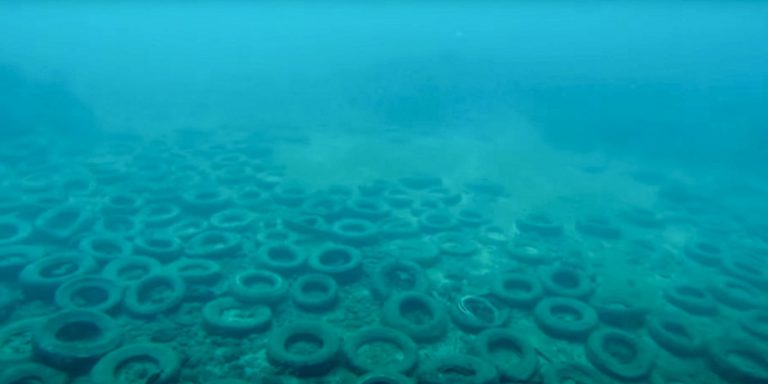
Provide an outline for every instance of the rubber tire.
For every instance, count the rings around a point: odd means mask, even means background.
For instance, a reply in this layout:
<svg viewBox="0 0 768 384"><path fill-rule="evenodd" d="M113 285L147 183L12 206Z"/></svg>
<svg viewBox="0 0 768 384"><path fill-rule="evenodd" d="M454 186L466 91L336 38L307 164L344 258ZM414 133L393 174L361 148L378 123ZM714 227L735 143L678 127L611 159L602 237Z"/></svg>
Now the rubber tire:
<svg viewBox="0 0 768 384"><path fill-rule="evenodd" d="M570 298L545 298L536 305L533 313L535 322L544 333L556 338L575 340L586 338L589 334L599 323L598 317L595 311L587 304L581 301ZM573 320L556 315L555 311L559 309L561 310L566 309L572 313L576 313L577 318Z"/></svg>
<svg viewBox="0 0 768 384"><path fill-rule="evenodd" d="M478 357L493 364L501 377L502 381L519 382L525 382L531 378L538 371L539 365L538 356L533 346L529 340L519 333L507 328L495 328L486 330L480 333L474 341L473 348ZM496 357L494 355L494 350L503 347L513 350L516 357L515 359L509 359L507 355Z"/></svg>
<svg viewBox="0 0 768 384"><path fill-rule="evenodd" d="M490 291L494 296L506 304L516 308L528 308L532 307L543 297L544 293L543 287L539 280L536 276L531 274L510 272L501 274L494 278L491 284Z"/></svg>
<svg viewBox="0 0 768 384"><path fill-rule="evenodd" d="M655 348L644 340L624 331L613 329L606 328L597 330L590 335L586 344L586 356L591 364L609 376L621 381L637 381L649 376L655 364ZM628 361L624 361L615 355L618 355L606 349L607 343L619 341L625 347L632 349L633 357Z"/></svg>
<svg viewBox="0 0 768 384"><path fill-rule="evenodd" d="M651 339L655 341L657 345L671 353L680 356L688 357L697 356L704 352L704 342L690 326L690 322L684 316L665 314L652 317L648 320L646 328Z"/></svg>
<svg viewBox="0 0 768 384"><path fill-rule="evenodd" d="M394 372L402 374L406 374L410 372L415 368L419 357L418 348L414 341L407 335L402 332L391 328L375 326L363 328L344 340L344 350L348 363L353 370L359 373L363 373L381 371ZM384 342L393 345L400 351L401 358L395 362L391 362L388 366L376 361L365 360L363 355L359 352L361 348L367 344L374 343L382 343Z"/></svg>
<svg viewBox="0 0 768 384"><path fill-rule="evenodd" d="M507 319L507 312L499 308L491 301L481 296L474 296L468 295L460 298L458 303L450 306L449 311L450 316L456 326L467 332L476 333L490 328L503 326ZM472 300L475 305L474 310L478 305L484 308L486 312L492 313L493 319L485 319L477 316L477 311L471 311L467 306L467 300Z"/></svg>
<svg viewBox="0 0 768 384"><path fill-rule="evenodd" d="M281 273L290 273L301 269L305 262L307 257L302 249L295 245L287 243L274 243L262 246L259 250L257 254L258 261L266 268Z"/></svg>
<svg viewBox="0 0 768 384"><path fill-rule="evenodd" d="M556 267L544 268L541 270L540 279L544 290L556 296L584 299L588 297L593 293L595 288L594 284L587 273L580 269L563 266L554 266Z"/></svg>
<svg viewBox="0 0 768 384"><path fill-rule="evenodd" d="M386 299L395 293L411 291L424 292L429 288L429 280L423 268L414 262L393 259L385 261L376 267L371 276L371 289L374 296L379 299ZM408 281L400 280L393 282L393 275L408 275Z"/></svg>
<svg viewBox="0 0 768 384"><path fill-rule="evenodd" d="M749 340L741 339L716 339L709 342L708 355L709 357L708 362L713 371L728 382L733 383L764 384L768 383L768 356L762 347ZM748 358L751 363L745 364L741 361ZM753 369L755 366L760 366L759 370ZM734 356L738 356L736 360L731 359Z"/></svg>
<svg viewBox="0 0 768 384"><path fill-rule="evenodd" d="M233 337L239 337L247 335L251 333L265 331L270 327L272 319L272 312L270 308L264 305L246 305L232 298L224 297L206 303L202 310L203 324L206 330L212 334ZM232 320L230 315L224 316L225 312L230 312L235 311L245 312L250 314L246 320L238 319Z"/></svg>
<svg viewBox="0 0 768 384"><path fill-rule="evenodd" d="M607 384L607 382L601 374L589 365L580 363L556 363L544 367L541 374L542 378L542 384Z"/></svg>
<svg viewBox="0 0 768 384"><path fill-rule="evenodd" d="M129 286L126 291L123 303L126 310L135 316L149 317L161 314L172 310L178 306L184 300L187 289L186 284L179 276L166 273L158 273L149 276ZM161 283L173 290L173 294L164 301L160 303L147 304L142 302L142 294L153 285Z"/></svg>
<svg viewBox="0 0 768 384"><path fill-rule="evenodd" d="M423 364L417 375L419 384L444 384L448 383L455 384L498 384L499 380L498 374L494 366L485 360L473 356L462 354L451 354L434 357Z"/></svg>
<svg viewBox="0 0 768 384"><path fill-rule="evenodd" d="M19 364L30 361L34 358L34 350L32 344L33 335L45 320L44 316L35 318L26 318L10 323L5 324L0 330L0 345L16 344L16 348L0 348L0 366L9 366ZM26 349L19 348L17 344L24 344ZM18 341L23 340L27 341L21 343Z"/></svg>
<svg viewBox="0 0 768 384"><path fill-rule="evenodd" d="M292 301L296 307L309 311L315 311L320 312L332 310L337 303L338 299L338 285L334 279L328 275L311 273L296 278L293 282L290 293ZM314 293L319 291L319 294Z"/></svg>
<svg viewBox="0 0 768 384"><path fill-rule="evenodd" d="M266 348L266 356L272 364L286 368L292 374L298 376L318 376L325 373L337 365L341 347L341 340L340 333L335 329L321 322L299 321L274 330L269 337ZM290 350L289 343L301 338L310 339L319 344L319 348L309 353L298 353Z"/></svg>
<svg viewBox="0 0 768 384"><path fill-rule="evenodd" d="M353 384L417 384L414 380L406 376L394 373L372 373L359 377Z"/></svg>
<svg viewBox="0 0 768 384"><path fill-rule="evenodd" d="M218 262L212 260L199 258L191 259L185 258L181 258L165 266L165 272L181 277L186 283L193 284L197 284L212 285L219 281L222 275L222 269Z"/></svg>
<svg viewBox="0 0 768 384"><path fill-rule="evenodd" d="M35 331L33 335L33 343L35 354L40 360L53 367L72 372L80 373L87 369L101 356L116 348L122 343L123 335L121 327L110 316L98 311L77 309L62 311L46 318ZM77 335L77 339L68 339ZM96 337L93 336L92 332L96 332ZM85 329L89 332L81 332Z"/></svg>
<svg viewBox="0 0 768 384"><path fill-rule="evenodd" d="M69 378L67 374L63 372L39 363L30 362L26 362L10 367L6 367L0 374L0 384L18 384L27 383L50 384L69 384Z"/></svg>
<svg viewBox="0 0 768 384"><path fill-rule="evenodd" d="M122 366L130 362L135 362L139 360L151 361L156 368L147 370L145 369L147 373L145 380L154 374L159 374L153 379L152 384L166 384L175 383L181 369L181 358L177 352L163 344L145 343L128 345L113 351L100 359L93 368L90 373L90 378L93 383L104 383L119 384L123 383L119 378L117 370Z"/></svg>
<svg viewBox="0 0 768 384"><path fill-rule="evenodd" d="M403 332L418 342L427 342L434 341L445 335L448 329L448 316L446 311L440 303L425 293L411 291L393 294L384 304L382 308L381 321L386 325L399 330ZM404 311L408 306L417 305L428 312L430 317L429 321L416 323L407 317Z"/></svg>
<svg viewBox="0 0 768 384"><path fill-rule="evenodd" d="M190 239L186 240L185 248L185 252L188 257L195 258L203 258L210 259L239 256L242 248L242 236L236 233L219 230L208 230L197 234Z"/></svg>
<svg viewBox="0 0 768 384"><path fill-rule="evenodd" d="M718 309L714 300L707 291L686 283L677 283L665 288L663 296L667 302L682 310L691 314L703 316L711 316L717 313Z"/></svg>
<svg viewBox="0 0 768 384"><path fill-rule="evenodd" d="M34 297L50 297L60 285L69 280L78 277L94 272L98 267L91 257L79 254L59 254L44 257L36 260L24 268L19 275L19 282L27 294ZM56 266L62 268L67 267L66 273L50 276L44 273Z"/></svg>
<svg viewBox="0 0 768 384"><path fill-rule="evenodd" d="M650 309L643 301L632 295L625 295L614 293L599 295L592 297L589 303L596 311L601 321L608 325L619 328L637 328L642 326L645 322Z"/></svg>
<svg viewBox="0 0 768 384"><path fill-rule="evenodd" d="M378 226L371 221L360 219L345 218L345 219L336 220L330 227L330 232L333 238L338 241L345 244L365 246L375 244L379 237Z"/></svg>
<svg viewBox="0 0 768 384"><path fill-rule="evenodd" d="M121 237L110 235L91 234L81 239L78 245L78 249L98 262L102 263L106 263L113 260L133 256L133 243Z"/></svg>
<svg viewBox="0 0 768 384"><path fill-rule="evenodd" d="M46 250L43 246L17 245L11 246L4 246L0 247L0 279L8 281L15 281L22 269L36 260L42 258Z"/></svg>
<svg viewBox="0 0 768 384"><path fill-rule="evenodd" d="M516 220L516 226L519 232L526 235L549 238L562 236L564 232L562 225L559 224L552 220L547 214L541 213L533 213Z"/></svg>
<svg viewBox="0 0 768 384"><path fill-rule="evenodd" d="M143 256L132 256L114 260L102 268L101 275L108 279L115 281L123 285L130 285L148 276L158 272L162 269L162 264L155 259Z"/></svg>
<svg viewBox="0 0 768 384"><path fill-rule="evenodd" d="M308 261L308 265L310 269L318 273L329 275L341 282L350 282L360 277L360 270L362 262L362 255L360 251L355 248L341 245L328 245L322 247L310 255Z"/></svg>
<svg viewBox="0 0 768 384"><path fill-rule="evenodd" d="M750 334L768 342L768 310L764 309L749 312L740 318L740 324L742 328Z"/></svg>
<svg viewBox="0 0 768 384"><path fill-rule="evenodd" d="M713 299L723 305L739 310L748 310L760 307L766 302L766 298L762 291L748 283L728 278L721 278L716 280L713 284L709 286L709 291Z"/></svg>
<svg viewBox="0 0 768 384"><path fill-rule="evenodd" d="M105 312L108 312L115 308L121 303L123 296L123 287L113 280L104 277L96 276L83 276L68 281L62 284L56 291L54 297L56 305L63 309L86 309ZM103 298L98 297L95 302L90 302L86 299L84 304L77 299L78 292L86 296L91 296L93 290L98 291Z"/></svg>
<svg viewBox="0 0 768 384"><path fill-rule="evenodd" d="M231 294L238 300L245 303L274 305L283 301L288 296L289 285L287 281L281 276L274 272L263 270L247 270L236 275L233 280L230 287ZM244 282L265 282L270 285L270 289L254 289L249 286L252 284L244 284Z"/></svg>

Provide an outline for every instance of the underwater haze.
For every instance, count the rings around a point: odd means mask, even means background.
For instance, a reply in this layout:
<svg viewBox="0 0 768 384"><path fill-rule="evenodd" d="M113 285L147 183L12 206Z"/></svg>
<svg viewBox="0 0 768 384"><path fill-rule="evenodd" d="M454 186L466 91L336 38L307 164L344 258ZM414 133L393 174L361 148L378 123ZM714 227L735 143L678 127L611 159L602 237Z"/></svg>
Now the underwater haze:
<svg viewBox="0 0 768 384"><path fill-rule="evenodd" d="M0 383L70 384L419 384L768 383L768 106L768 3L758 1L538 2L455 1L393 2L97 2L0 1Z"/></svg>

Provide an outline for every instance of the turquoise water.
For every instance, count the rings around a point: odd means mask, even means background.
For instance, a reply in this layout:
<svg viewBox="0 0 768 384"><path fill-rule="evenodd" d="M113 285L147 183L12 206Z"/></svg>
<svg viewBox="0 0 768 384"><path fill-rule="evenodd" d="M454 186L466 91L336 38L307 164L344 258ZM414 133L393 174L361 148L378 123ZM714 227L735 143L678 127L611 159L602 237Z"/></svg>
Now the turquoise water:
<svg viewBox="0 0 768 384"><path fill-rule="evenodd" d="M768 186L766 170L768 134L768 7L760 2L608 3L527 2L504 5L495 2L351 3L211 3L0 2L0 383L262 384L727 383L768 383Z"/></svg>

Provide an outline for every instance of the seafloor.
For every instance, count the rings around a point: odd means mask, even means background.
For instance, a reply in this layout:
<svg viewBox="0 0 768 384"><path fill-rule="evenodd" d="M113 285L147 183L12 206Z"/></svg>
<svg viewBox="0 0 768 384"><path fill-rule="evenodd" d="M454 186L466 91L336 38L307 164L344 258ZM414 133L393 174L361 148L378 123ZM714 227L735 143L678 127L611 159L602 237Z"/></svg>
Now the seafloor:
<svg viewBox="0 0 768 384"><path fill-rule="evenodd" d="M28 137L0 142L0 384L40 383L223 384L251 383L466 384L515 383L573 384L614 383L768 383L768 339L766 189L757 181L725 176L720 170L698 175L644 163L556 151L527 133L419 132L391 129L374 133L363 130L329 131L321 127L312 130L190 129L151 134L113 134L89 141Z"/></svg>

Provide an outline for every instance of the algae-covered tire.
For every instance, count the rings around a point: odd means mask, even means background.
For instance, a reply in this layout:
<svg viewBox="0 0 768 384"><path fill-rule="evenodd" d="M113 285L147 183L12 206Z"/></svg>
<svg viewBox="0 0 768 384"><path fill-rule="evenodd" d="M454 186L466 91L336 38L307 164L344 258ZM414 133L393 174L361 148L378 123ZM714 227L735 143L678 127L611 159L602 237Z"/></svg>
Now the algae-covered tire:
<svg viewBox="0 0 768 384"><path fill-rule="evenodd" d="M502 380L512 382L524 382L530 379L538 370L539 363L537 354L531 342L519 332L504 328L495 328L482 331L474 341L474 350L480 358L493 364L497 370Z"/></svg>
<svg viewBox="0 0 768 384"><path fill-rule="evenodd" d="M291 297L293 302L296 307L310 311L327 311L333 309L337 302L338 298L338 285L334 279L326 274L309 274L303 275L294 280L291 290Z"/></svg>
<svg viewBox="0 0 768 384"><path fill-rule="evenodd" d="M0 247L22 242L29 238L33 231L32 225L15 217L9 216L0 216Z"/></svg>
<svg viewBox="0 0 768 384"><path fill-rule="evenodd" d="M707 291L698 287L685 283L679 282L667 287L664 291L663 296L668 303L691 314L705 316L711 316L717 313L718 308L714 300Z"/></svg>
<svg viewBox="0 0 768 384"><path fill-rule="evenodd" d="M382 373L376 372L378 373L373 373L367 374L358 378L353 384L417 384L414 380L406 376L397 373L381 372Z"/></svg>
<svg viewBox="0 0 768 384"><path fill-rule="evenodd" d="M135 238L134 243L135 249L141 254L147 255L164 262L176 259L182 255L183 251L181 241L166 231L154 230L152 231L146 231Z"/></svg>
<svg viewBox="0 0 768 384"><path fill-rule="evenodd" d="M209 302L204 306L202 311L203 323L207 331L214 334L234 337L246 335L255 332L263 331L269 328L272 318L272 312L270 308L264 305L254 305L244 304L234 299L225 297Z"/></svg>
<svg viewBox="0 0 768 384"><path fill-rule="evenodd" d="M284 228L267 228L259 231L256 235L256 239L259 244L264 245L271 244L290 243L294 243L299 237L296 233Z"/></svg>
<svg viewBox="0 0 768 384"><path fill-rule="evenodd" d="M117 259L131 256L133 253L133 243L119 236L100 234L92 234L84 237L77 246L80 251L90 256L99 262L104 263Z"/></svg>
<svg viewBox="0 0 768 384"><path fill-rule="evenodd" d="M497 384L499 380L498 374L494 366L489 362L480 358L463 354L448 354L450 355L437 356L425 362L417 374L420 384L443 384L450 383L473 384Z"/></svg>
<svg viewBox="0 0 768 384"><path fill-rule="evenodd" d="M556 222L548 215L544 213L533 213L516 220L516 227L522 234L549 238L562 236L564 232L562 225Z"/></svg>
<svg viewBox="0 0 768 384"><path fill-rule="evenodd" d="M288 273L298 271L304 264L307 257L304 251L299 247L295 245L287 243L276 243L265 245L258 250L257 257L258 261L266 268L281 273Z"/></svg>
<svg viewBox="0 0 768 384"><path fill-rule="evenodd" d="M165 266L165 270L169 273L179 276L187 283L194 284L214 284L221 278L222 272L220 264L213 260L196 258L195 259L181 258Z"/></svg>
<svg viewBox="0 0 768 384"><path fill-rule="evenodd" d="M375 221L383 219L391 214L391 209L385 202L377 198L369 197L358 197L347 201L346 206L346 212L352 217Z"/></svg>
<svg viewBox="0 0 768 384"><path fill-rule="evenodd" d="M436 245L429 241L418 238L406 239L397 240L385 243L382 247L383 253L389 258L417 263L423 267L431 266L437 263L440 259L440 251Z"/></svg>
<svg viewBox="0 0 768 384"><path fill-rule="evenodd" d="M577 221L575 224L575 230L584 235L604 240L616 240L622 237L621 229L615 224L607 218L599 216L590 216Z"/></svg>
<svg viewBox="0 0 768 384"><path fill-rule="evenodd" d="M181 196L185 206L188 211L201 215L209 215L222 209L229 204L231 198L229 194L220 189L214 188L207 188L202 188L189 190Z"/></svg>
<svg viewBox="0 0 768 384"><path fill-rule="evenodd" d="M741 327L750 334L764 340L768 340L768 310L764 309L749 312L740 318Z"/></svg>
<svg viewBox="0 0 768 384"><path fill-rule="evenodd" d="M682 356L697 356L704 352L704 345L703 341L692 327L686 316L676 316L668 314L662 314L650 318L647 323L647 330L650 337L662 348L674 354Z"/></svg>
<svg viewBox="0 0 768 384"><path fill-rule="evenodd" d="M600 373L590 366L586 364L576 363L555 363L544 367L541 372L542 380L542 384L607 384L606 380Z"/></svg>
<svg viewBox="0 0 768 384"><path fill-rule="evenodd" d="M133 384L139 382L158 384L168 384L176 382L181 368L181 359L178 353L165 345L149 343L141 343L121 347L102 357L93 368L90 373L90 379L95 383L126 384Z"/></svg>
<svg viewBox="0 0 768 384"><path fill-rule="evenodd" d="M15 280L22 269L29 264L40 258L42 258L45 252L45 248L40 246L22 245L13 245L9 246L4 246L0 247L0 279L11 281Z"/></svg>
<svg viewBox="0 0 768 384"><path fill-rule="evenodd" d="M201 218L195 218L191 217L189 218L185 218L171 225L168 230L171 235L181 240L185 240L191 238L200 233L208 229L209 225L208 221Z"/></svg>
<svg viewBox="0 0 768 384"><path fill-rule="evenodd" d="M620 328L632 328L642 326L650 309L643 300L633 295L617 293L604 293L594 296L589 300L589 304L594 308L602 322L608 325Z"/></svg>
<svg viewBox="0 0 768 384"><path fill-rule="evenodd" d="M346 339L344 343L344 351L351 368L360 373L381 371L403 373L407 373L413 370L418 360L418 348L412 339L404 333L391 328L376 326L361 329Z"/></svg>
<svg viewBox="0 0 768 384"><path fill-rule="evenodd" d="M123 301L124 307L128 312L138 316L154 316L172 310L181 303L185 296L186 292L186 285L183 280L179 276L166 273L158 273L149 276L131 285L126 289L125 296Z"/></svg>
<svg viewBox="0 0 768 384"><path fill-rule="evenodd" d="M738 257L729 257L723 260L722 266L725 273L737 279L754 285L763 289L768 288L768 268L765 268L765 264L761 262L756 263L748 258Z"/></svg>
<svg viewBox="0 0 768 384"><path fill-rule="evenodd" d="M238 274L234 277L230 286L230 291L233 297L240 301L245 303L274 305L279 303L287 297L289 288L288 282L281 276L275 272L264 270L247 270Z"/></svg>
<svg viewBox="0 0 768 384"><path fill-rule="evenodd" d="M498 308L496 304L482 296L470 295L465 295L458 299L457 303L449 307L449 314L455 325L467 332L475 333L490 328L501 326L507 321L508 313Z"/></svg>
<svg viewBox="0 0 768 384"><path fill-rule="evenodd" d="M656 353L652 345L640 338L624 331L606 328L597 330L590 335L586 344L586 357L593 365L604 373L618 380L628 381L641 380L649 375L655 364Z"/></svg>
<svg viewBox="0 0 768 384"><path fill-rule="evenodd" d="M0 384L22 384L26 383L49 384L65 384L69 383L69 378L67 374L63 372L39 363L30 362L27 362L6 368L0 374Z"/></svg>
<svg viewBox="0 0 768 384"><path fill-rule="evenodd" d="M235 257L240 254L242 247L242 236L236 233L219 230L208 230L200 233L191 238L186 241L185 252L187 256L195 258L214 258Z"/></svg>
<svg viewBox="0 0 768 384"><path fill-rule="evenodd" d="M429 286L429 280L423 268L419 265L413 262L394 259L382 262L373 272L371 278L371 289L374 296L380 299L385 299L398 292L403 292L412 291L423 292L427 290Z"/></svg>
<svg viewBox="0 0 768 384"><path fill-rule="evenodd" d="M341 243L355 245L372 245L377 241L379 234L377 225L368 220L360 219L346 218L335 221L331 226L330 233L333 238Z"/></svg>
<svg viewBox="0 0 768 384"><path fill-rule="evenodd" d="M301 206L304 201L309 197L309 191L302 185L296 182L288 181L279 184L275 186L272 192L271 199L278 204L290 207L296 207Z"/></svg>
<svg viewBox="0 0 768 384"><path fill-rule="evenodd" d="M240 208L231 208L219 212L213 215L210 220L211 225L215 228L222 231L241 231L247 229L250 224L256 219L256 215L249 210Z"/></svg>
<svg viewBox="0 0 768 384"><path fill-rule="evenodd" d="M170 203L156 203L154 204L146 205L138 212L137 216L146 227L163 227L168 225L177 219L182 213L181 208L174 204Z"/></svg>
<svg viewBox="0 0 768 384"><path fill-rule="evenodd" d="M546 298L538 303L534 309L534 319L539 328L547 334L553 337L567 339L583 339L597 326L599 321L596 312L587 304L579 300L568 298Z"/></svg>
<svg viewBox="0 0 768 384"><path fill-rule="evenodd" d="M144 205L144 199L139 194L127 191L122 191L118 192L113 192L106 195L102 205L102 211L110 213L133 213L139 211Z"/></svg>
<svg viewBox="0 0 768 384"><path fill-rule="evenodd" d="M125 215L118 215L108 214L103 216L94 224L94 232L100 234L111 236L116 236L124 238L131 238L139 234L144 228L143 223L133 216Z"/></svg>
<svg viewBox="0 0 768 384"><path fill-rule="evenodd" d="M530 308L543 297L544 290L540 282L535 275L519 272L509 272L501 274L494 278L491 284L490 291L496 298L513 307L522 308Z"/></svg>
<svg viewBox="0 0 768 384"><path fill-rule="evenodd" d="M705 266L715 267L720 265L721 262L725 257L722 250L718 245L704 241L699 241L685 245L684 254L690 259Z"/></svg>
<svg viewBox="0 0 768 384"><path fill-rule="evenodd" d="M766 298L762 291L748 283L728 278L721 278L715 280L709 287L709 291L714 300L729 307L739 310L747 310L759 307L766 303Z"/></svg>
<svg viewBox="0 0 768 384"><path fill-rule="evenodd" d="M121 328L111 317L99 311L76 309L78 310L64 310L45 319L35 331L33 335L33 343L35 354L40 360L54 367L69 371L78 372L85 370L101 356L116 348L121 344L123 337Z"/></svg>
<svg viewBox="0 0 768 384"><path fill-rule="evenodd" d="M384 240L401 239L418 237L420 234L420 229L418 223L414 220L410 218L397 216L393 216L384 219L378 222L378 228L379 236Z"/></svg>
<svg viewBox="0 0 768 384"><path fill-rule="evenodd" d="M423 342L434 341L445 335L448 327L448 316L445 309L440 303L430 296L424 293L412 291L394 294L383 304L381 318L384 324L401 331L417 341Z"/></svg>
<svg viewBox="0 0 768 384"><path fill-rule="evenodd" d="M480 248L477 242L474 241L473 236L467 233L451 231L437 234L433 237L435 243L438 247L441 253L450 256L468 257L477 253Z"/></svg>
<svg viewBox="0 0 768 384"><path fill-rule="evenodd" d="M117 282L122 285L128 285L136 282L148 276L160 271L162 267L161 263L152 258L143 256L132 256L114 260L107 264L101 271L101 275L106 278Z"/></svg>
<svg viewBox="0 0 768 384"><path fill-rule="evenodd" d="M55 241L66 241L71 239L90 223L92 219L92 211L86 207L72 203L66 203L66 204L54 207L42 213L35 219L34 224L38 232Z"/></svg>
<svg viewBox="0 0 768 384"><path fill-rule="evenodd" d="M91 257L79 254L72 254L68 253L48 256L38 259L25 267L19 274L19 282L27 294L36 297L50 297L60 285L68 280L91 273L96 270L97 266Z"/></svg>
<svg viewBox="0 0 768 384"><path fill-rule="evenodd" d="M40 317L37 318L29 318L10 323L0 327L0 366L7 366L21 363L32 360L34 356L33 345L33 337L34 333L46 318Z"/></svg>
<svg viewBox="0 0 768 384"><path fill-rule="evenodd" d="M362 258L361 252L355 248L341 245L328 245L321 248L309 256L308 263L309 268L316 272L332 276L337 280L341 282L348 282L359 277Z"/></svg>
<svg viewBox="0 0 768 384"><path fill-rule="evenodd" d="M307 321L299 321L274 330L271 334L267 343L266 354L270 362L274 365L285 368L294 375L301 376L320 376L338 364L341 345L341 338L339 332L334 328L321 322Z"/></svg>
<svg viewBox="0 0 768 384"><path fill-rule="evenodd" d="M708 348L709 364L714 372L730 383L768 384L768 356L762 347L749 340L741 339L737 339L720 338L711 341Z"/></svg>
<svg viewBox="0 0 768 384"><path fill-rule="evenodd" d="M575 268L563 266L556 266L549 268L543 268L540 272L540 278L543 288L552 295L559 296L583 299L591 295L595 288L594 284L590 277L585 271Z"/></svg>
<svg viewBox="0 0 768 384"><path fill-rule="evenodd" d="M123 295L123 287L114 280L98 276L82 276L68 281L62 284L56 291L54 297L55 302L60 308L67 309L87 309L106 312L111 310L121 303Z"/></svg>
<svg viewBox="0 0 768 384"><path fill-rule="evenodd" d="M458 224L457 218L450 211L442 209L436 209L432 210L429 210L423 213L418 217L421 230L428 233L436 233L450 231L456 228Z"/></svg>

